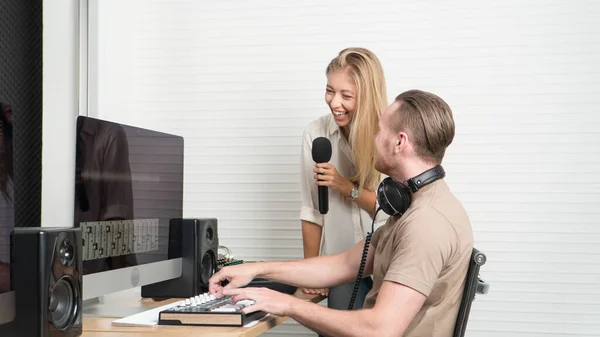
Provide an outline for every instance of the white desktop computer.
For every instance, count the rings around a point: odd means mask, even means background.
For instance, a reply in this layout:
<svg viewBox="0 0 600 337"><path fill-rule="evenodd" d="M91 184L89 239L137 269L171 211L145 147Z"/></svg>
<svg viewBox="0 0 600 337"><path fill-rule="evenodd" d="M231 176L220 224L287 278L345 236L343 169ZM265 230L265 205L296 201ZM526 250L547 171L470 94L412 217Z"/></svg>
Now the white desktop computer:
<svg viewBox="0 0 600 337"><path fill-rule="evenodd" d="M182 272L182 258L168 254L169 238L169 223L171 219L182 218L183 206L183 184L184 140L179 136L82 116L78 116L77 124L76 157L75 167L75 204L74 225L82 230L83 290L83 314L119 317L130 315L139 309L104 305L99 297L179 277Z"/></svg>

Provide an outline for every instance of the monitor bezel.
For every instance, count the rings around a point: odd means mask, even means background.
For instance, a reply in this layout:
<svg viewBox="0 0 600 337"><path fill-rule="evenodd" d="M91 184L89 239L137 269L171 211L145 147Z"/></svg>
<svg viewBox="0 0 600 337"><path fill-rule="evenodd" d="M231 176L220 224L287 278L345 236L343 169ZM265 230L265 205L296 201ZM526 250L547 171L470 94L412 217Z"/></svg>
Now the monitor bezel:
<svg viewBox="0 0 600 337"><path fill-rule="evenodd" d="M82 298L84 301L93 299L119 292L180 277L182 274L182 258L165 259L165 260L150 262L122 268L110 270L105 270L82 275ZM88 119L103 123L109 123L127 127L142 135L149 133L176 138L181 141L181 146L184 147L186 141L182 136L165 132L148 129L134 125L107 120L99 118L79 115L77 119ZM181 155L185 155L184 148ZM84 305L84 315L85 313L85 303Z"/></svg>

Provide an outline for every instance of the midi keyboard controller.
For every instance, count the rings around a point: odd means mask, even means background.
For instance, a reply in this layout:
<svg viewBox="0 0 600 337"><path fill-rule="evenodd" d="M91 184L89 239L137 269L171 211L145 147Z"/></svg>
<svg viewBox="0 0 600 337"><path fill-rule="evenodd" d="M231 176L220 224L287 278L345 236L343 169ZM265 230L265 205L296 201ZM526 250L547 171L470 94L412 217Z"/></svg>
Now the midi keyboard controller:
<svg viewBox="0 0 600 337"><path fill-rule="evenodd" d="M208 326L243 326L267 315L267 313L262 311L257 311L246 314L242 312L242 309L255 303L249 300L242 300L232 305L230 296L225 296L221 298L217 298L213 295L208 293L204 293L199 295L180 301L178 305L159 312L158 325L185 325Z"/></svg>

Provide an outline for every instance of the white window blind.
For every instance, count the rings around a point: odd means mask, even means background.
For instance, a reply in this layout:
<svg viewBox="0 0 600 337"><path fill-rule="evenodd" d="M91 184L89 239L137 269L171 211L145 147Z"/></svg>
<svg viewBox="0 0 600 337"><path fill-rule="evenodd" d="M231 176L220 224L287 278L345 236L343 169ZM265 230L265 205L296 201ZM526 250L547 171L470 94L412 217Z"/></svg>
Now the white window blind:
<svg viewBox="0 0 600 337"><path fill-rule="evenodd" d="M482 270L484 278L491 283L491 293L477 298L472 308L467 337L501 337L600 336L600 128L600 43L600 2L578 0L485 2L481 1L302 1L127 1L93 1L99 13L90 33L97 60L92 56L91 113L101 118L185 136L184 216L193 217L218 217L220 243L229 247L237 258L248 260L283 260L303 257L299 216L299 159L302 127L328 110L324 102L325 68L330 59L346 46L362 46L372 49L382 61L387 78L389 100L406 89L419 88L439 94L454 108L457 135L444 160L448 181L471 215L477 247L489 256ZM267 333L274 336L312 336L316 335L292 321Z"/></svg>

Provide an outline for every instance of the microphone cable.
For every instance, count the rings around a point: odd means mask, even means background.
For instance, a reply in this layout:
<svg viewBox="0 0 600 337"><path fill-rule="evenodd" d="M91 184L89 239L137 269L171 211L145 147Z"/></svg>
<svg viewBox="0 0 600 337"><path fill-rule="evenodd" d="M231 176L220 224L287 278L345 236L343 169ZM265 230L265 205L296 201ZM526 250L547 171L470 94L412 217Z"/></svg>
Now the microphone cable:
<svg viewBox="0 0 600 337"><path fill-rule="evenodd" d="M368 251L372 235L374 232L374 224L376 216L381 209L380 206L375 213L373 217L371 232L367 233L362 253L361 260L356 280L355 281L353 290L349 304L348 310L353 310L356 297L358 293L360 282L362 278L367 260L368 255Z"/></svg>

